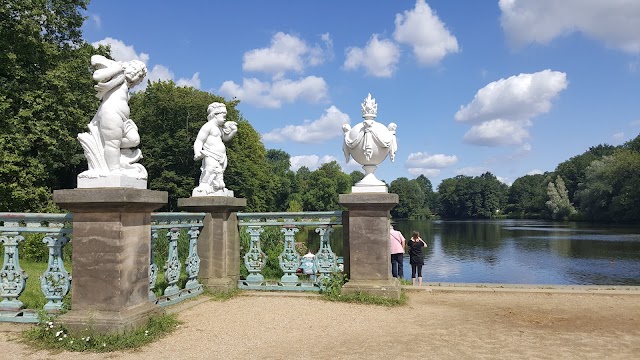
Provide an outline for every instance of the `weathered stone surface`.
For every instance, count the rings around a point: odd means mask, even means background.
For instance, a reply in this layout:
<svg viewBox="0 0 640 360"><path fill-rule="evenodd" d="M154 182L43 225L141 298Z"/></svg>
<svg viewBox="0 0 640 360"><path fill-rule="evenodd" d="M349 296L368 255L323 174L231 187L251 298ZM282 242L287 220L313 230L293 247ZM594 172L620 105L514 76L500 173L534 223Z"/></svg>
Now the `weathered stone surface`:
<svg viewBox="0 0 640 360"><path fill-rule="evenodd" d="M340 203L349 209L348 214L348 221L343 222L343 227L347 229L345 234L348 241L345 247L345 269L350 279L343 289L346 294L361 291L376 295L392 298L399 298L400 294L399 282L391 276L390 267L389 228L389 212L398 202L398 195L385 193L339 194Z"/></svg>
<svg viewBox="0 0 640 360"><path fill-rule="evenodd" d="M60 206L74 213L73 255L72 270L72 310L59 318L73 330L82 331L88 327L100 333L115 333L143 325L150 316L163 311L159 307L149 302L150 226L152 211L166 204L169 195L165 192L125 188L109 188L105 189L79 189L54 191L54 201Z"/></svg>
<svg viewBox="0 0 640 360"><path fill-rule="evenodd" d="M202 230L198 240L198 253L201 259L199 275L198 277L203 286L213 291L224 291L236 288L240 273L240 239L238 229L238 221L236 212L246 207L246 199L214 196L198 196L200 197L184 198L178 199L178 206L188 211L201 211L206 213Z"/></svg>

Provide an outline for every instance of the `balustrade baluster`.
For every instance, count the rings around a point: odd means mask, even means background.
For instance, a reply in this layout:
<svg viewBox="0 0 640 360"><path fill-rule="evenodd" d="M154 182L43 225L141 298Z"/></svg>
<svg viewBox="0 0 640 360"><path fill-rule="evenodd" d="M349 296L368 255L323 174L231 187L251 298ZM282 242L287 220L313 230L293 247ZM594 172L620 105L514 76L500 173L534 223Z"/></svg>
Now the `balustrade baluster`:
<svg viewBox="0 0 640 360"><path fill-rule="evenodd" d="M43 308L49 312L57 312L61 310L63 305L62 300L68 293L70 289L71 277L64 266L63 257L63 246L67 244L70 240L67 236L49 233L45 235L42 241L49 249L48 265L47 269L40 278L42 291L48 301Z"/></svg>
<svg viewBox="0 0 640 360"><path fill-rule="evenodd" d="M168 231L167 236L169 239L169 248L167 261L164 267L165 271L165 276L168 286L164 291L165 296L175 295L181 291L177 285L180 275L181 265L178 256L178 240L180 233L179 228L173 228Z"/></svg>
<svg viewBox="0 0 640 360"><path fill-rule="evenodd" d="M149 301L155 301L157 298L153 290L155 289L158 272L158 267L155 263L154 249L158 236L158 231L153 228L151 232L150 251L150 256L149 279Z"/></svg>
<svg viewBox="0 0 640 360"><path fill-rule="evenodd" d="M203 287L200 283L197 278L199 272L200 266L200 258L197 251L197 241L200 231L198 227L194 226L195 227L191 227L188 233L190 237L189 248L189 254L185 262L185 267L188 279L185 288L188 289L197 289Z"/></svg>
<svg viewBox="0 0 640 360"><path fill-rule="evenodd" d="M317 227L315 231L320 235L320 246L315 258L315 267L320 274L315 282L321 287L324 287L324 279L328 279L331 273L337 270L337 259L336 254L332 251L330 243L330 235L334 228L327 226Z"/></svg>
<svg viewBox="0 0 640 360"><path fill-rule="evenodd" d="M0 272L0 284L1 290L0 295L3 299L0 303L0 311L17 311L23 308L23 303L18 298L25 288L28 275L21 268L19 264L19 255L18 244L26 239L17 232L7 232L0 235L0 241L4 246L4 258L2 270ZM13 226L17 228L18 224L9 224L5 221L5 226L9 227Z"/></svg>
<svg viewBox="0 0 640 360"><path fill-rule="evenodd" d="M284 286L297 286L299 283L299 279L296 273L296 271L300 264L300 256L295 248L295 234L300 230L296 227L291 225L285 225L281 230L285 236L283 252L278 257L280 267L285 274L281 277L281 284Z"/></svg>
<svg viewBox="0 0 640 360"><path fill-rule="evenodd" d="M260 234L265 230L260 226L248 226L247 231L250 235L250 247L244 257L244 262L249 274L246 279L246 284L253 286L259 286L264 282L264 278L261 272L266 263L266 256L261 249L260 238Z"/></svg>

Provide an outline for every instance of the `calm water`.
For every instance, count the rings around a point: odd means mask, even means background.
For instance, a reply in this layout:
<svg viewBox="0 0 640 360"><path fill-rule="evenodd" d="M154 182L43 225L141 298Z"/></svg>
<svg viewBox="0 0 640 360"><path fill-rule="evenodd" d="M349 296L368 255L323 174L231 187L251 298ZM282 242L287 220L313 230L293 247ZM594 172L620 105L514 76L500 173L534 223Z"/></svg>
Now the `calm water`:
<svg viewBox="0 0 640 360"><path fill-rule="evenodd" d="M425 251L424 282L456 282L534 284L640 285L640 227L606 227L588 224L556 223L532 220L444 221L399 221L393 226L408 239L414 229L419 231L430 247ZM410 279L411 273L408 256L405 256L404 277Z"/></svg>

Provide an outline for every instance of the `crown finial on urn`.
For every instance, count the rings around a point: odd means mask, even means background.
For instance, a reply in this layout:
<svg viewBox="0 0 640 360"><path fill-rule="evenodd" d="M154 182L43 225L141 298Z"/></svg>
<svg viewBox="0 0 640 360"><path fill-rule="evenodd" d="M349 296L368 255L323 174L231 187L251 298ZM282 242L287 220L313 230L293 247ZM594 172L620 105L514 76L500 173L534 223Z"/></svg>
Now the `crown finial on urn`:
<svg viewBox="0 0 640 360"><path fill-rule="evenodd" d="M377 104L374 97L373 99L370 93L369 93L367 97L361 105L363 118L369 118L371 119L376 117L377 115Z"/></svg>

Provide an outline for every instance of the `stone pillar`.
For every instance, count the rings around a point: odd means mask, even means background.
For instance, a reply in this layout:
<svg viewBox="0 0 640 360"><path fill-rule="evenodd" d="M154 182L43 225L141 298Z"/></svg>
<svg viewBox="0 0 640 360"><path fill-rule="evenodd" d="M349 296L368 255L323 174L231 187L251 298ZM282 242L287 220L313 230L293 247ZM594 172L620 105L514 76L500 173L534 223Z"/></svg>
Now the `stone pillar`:
<svg viewBox="0 0 640 360"><path fill-rule="evenodd" d="M246 199L240 198L217 196L198 196L178 199L178 207L190 212L206 212L202 231L198 239L198 254L201 260L198 280L207 288L212 291L226 291L237 288L237 284L240 276L240 239L238 229L237 211L246 207Z"/></svg>
<svg viewBox="0 0 640 360"><path fill-rule="evenodd" d="M87 329L99 333L120 333L146 325L149 317L155 314L163 313L163 309L149 301L149 282L151 219L151 212L166 204L168 200L168 192L128 188L84 188L80 189L55 190L53 196L54 202L62 208L73 212L72 306L70 311L59 317L60 321L67 325L70 331L81 333Z"/></svg>
<svg viewBox="0 0 640 360"><path fill-rule="evenodd" d="M347 223L348 249L348 261L345 257L345 268L348 268L349 281L341 288L344 294L362 292L394 299L400 299L400 284L398 280L392 277L390 269L389 222L390 210L399 202L397 194L380 193L339 194L339 202L349 210Z"/></svg>

